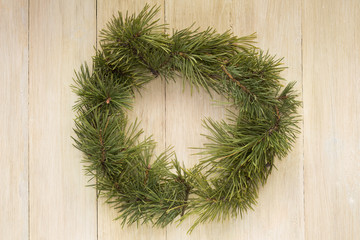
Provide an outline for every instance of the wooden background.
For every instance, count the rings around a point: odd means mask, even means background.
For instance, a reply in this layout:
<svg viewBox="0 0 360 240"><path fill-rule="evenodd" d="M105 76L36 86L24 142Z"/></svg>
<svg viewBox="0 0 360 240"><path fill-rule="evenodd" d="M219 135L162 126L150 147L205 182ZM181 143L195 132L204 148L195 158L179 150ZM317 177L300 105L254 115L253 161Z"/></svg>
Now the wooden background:
<svg viewBox="0 0 360 240"><path fill-rule="evenodd" d="M145 5L145 0L81 0L0 0L0 226L0 239L16 240L21 239L41 240L54 239L182 239L327 239L360 239L360 78L360 1L356 0L254 0L148 0L150 4L158 3L162 8L160 19L172 28L184 28L195 21L201 27L213 26L221 32L231 28L238 36L258 32L258 46L284 58L288 68L283 75L286 79L298 81L296 87L301 93L303 121L301 125L302 130L292 154L277 164L278 170L273 172L266 186L260 190L259 202L254 212L250 212L242 219L234 219L221 223L213 223L200 226L190 236L186 234L189 221L179 227L171 226L164 229L154 229L148 226L120 228L119 222L112 221L116 214L102 199L97 200L93 189L85 187L87 180L84 176L80 162L81 155L72 145L71 139L74 115L71 110L75 97L70 88L75 68L85 61L90 61L97 43L98 32L114 12L121 11L138 11ZM167 145L174 145L179 159L189 166L197 160L188 147L200 147L205 140L198 135L204 132L200 120L206 116L221 119L224 113L222 109L212 105L208 96L202 91L191 96L188 87L183 94L181 82L166 84L157 79L147 86L142 97L138 96L136 106L132 115L140 118L147 134L153 134L161 150Z"/></svg>

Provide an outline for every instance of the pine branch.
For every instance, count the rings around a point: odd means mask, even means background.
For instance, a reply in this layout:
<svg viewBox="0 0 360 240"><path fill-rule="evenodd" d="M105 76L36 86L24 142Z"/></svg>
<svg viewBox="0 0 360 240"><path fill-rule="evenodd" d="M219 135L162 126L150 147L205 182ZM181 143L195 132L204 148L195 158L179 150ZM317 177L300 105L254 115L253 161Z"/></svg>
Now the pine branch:
<svg viewBox="0 0 360 240"><path fill-rule="evenodd" d="M227 76L241 88L245 92L249 94L251 94L249 90L237 80L229 73L224 65L221 65L222 70L226 73Z"/></svg>
<svg viewBox="0 0 360 240"><path fill-rule="evenodd" d="M73 90L79 97L73 108L76 113L74 146L85 154L83 160L85 173L97 181L92 186L117 209L123 224L144 223L151 223L156 226L164 227L179 218L180 222L192 215L197 215L190 232L199 224L210 221L221 220L242 215L256 204L259 186L264 185L275 164L275 158L284 158L292 148L299 130L298 125L300 120L296 109L302 104L297 100L298 95L294 88L294 82L282 87L280 74L284 69L280 59L253 47L254 35L238 38L228 31L220 34L211 28L201 31L188 28L173 32L172 37L164 33L165 26L154 19L160 8L147 6L137 15L120 14L113 18L101 32L100 47L93 58L92 72L85 63L75 75ZM205 136L208 140L199 154L203 157L200 162L191 169L182 168L170 148L158 156L154 156L155 143L149 136L141 140L143 132L137 121L129 124L126 113L132 107L134 92L155 77L159 76L169 79L179 75L189 82L192 89L202 87L210 94L212 90L226 97L235 109L226 119L218 122L207 118L202 125L210 132Z"/></svg>

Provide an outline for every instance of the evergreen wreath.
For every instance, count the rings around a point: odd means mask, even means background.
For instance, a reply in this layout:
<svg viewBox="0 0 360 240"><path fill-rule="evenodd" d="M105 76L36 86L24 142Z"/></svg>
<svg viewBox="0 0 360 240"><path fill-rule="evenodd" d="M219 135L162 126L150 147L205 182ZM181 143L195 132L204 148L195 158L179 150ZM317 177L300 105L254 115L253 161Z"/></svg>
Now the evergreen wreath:
<svg viewBox="0 0 360 240"><path fill-rule="evenodd" d="M293 82L283 86L280 74L284 69L281 60L262 51L253 46L255 36L236 37L230 31L220 34L211 28L204 31L185 29L173 32L171 36L165 33L166 25L158 23L159 19L153 20L160 8L147 5L139 14L114 17L101 32L100 37L99 48L92 60L92 71L85 63L76 74L73 90L79 97L73 108L76 113L74 146L84 153L83 163L86 174L97 180L92 184L97 190L98 194L107 197L107 202L113 205L119 212L118 219L122 219L122 224L143 223L151 223L155 226L164 227L179 217L180 222L192 214L198 216L189 229L189 233L199 224L207 221L220 220L233 216L241 215L256 203L259 186L265 183L274 166L274 158L284 158L291 149L299 130L297 125L299 121L297 110L299 104ZM128 123L126 111L132 107L135 91L139 91L144 84L159 76L167 81L179 75L187 80L192 88L204 87L210 95L211 90L224 96L229 101L227 119L219 122L211 119L204 120L203 125L211 132L207 137L210 143L205 144L200 153L203 157L198 164L188 170L180 164L171 148L158 156L153 154L156 143L149 137L141 137L143 132L138 126L138 121Z"/></svg>

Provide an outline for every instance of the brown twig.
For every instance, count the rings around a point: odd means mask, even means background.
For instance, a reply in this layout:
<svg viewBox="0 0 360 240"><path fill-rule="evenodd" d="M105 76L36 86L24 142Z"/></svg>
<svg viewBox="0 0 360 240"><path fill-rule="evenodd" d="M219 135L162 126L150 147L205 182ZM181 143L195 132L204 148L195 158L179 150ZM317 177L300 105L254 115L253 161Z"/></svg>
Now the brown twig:
<svg viewBox="0 0 360 240"><path fill-rule="evenodd" d="M162 64L160 64L159 68L161 68L168 64L173 56L173 55L171 52L169 56Z"/></svg>
<svg viewBox="0 0 360 240"><path fill-rule="evenodd" d="M151 170L151 166L149 163L145 172L145 177L144 182L145 186L148 180L148 176L150 168Z"/></svg>
<svg viewBox="0 0 360 240"><path fill-rule="evenodd" d="M280 115L279 110L277 106L275 106L276 113L277 119L277 121L280 121Z"/></svg>
<svg viewBox="0 0 360 240"><path fill-rule="evenodd" d="M142 54L137 51L131 44L127 43L122 43L119 38L117 41L119 42L121 46L129 48L133 53L135 55L139 58L139 59L148 69L155 77L157 77L159 76L159 72L151 67L150 65L145 59ZM138 33L133 36L134 39L140 36L140 34Z"/></svg>
<svg viewBox="0 0 360 240"><path fill-rule="evenodd" d="M101 149L102 156L101 161L102 165L105 162L106 158L106 154L105 147L102 136L102 129L100 129L99 132L99 138ZM105 132L107 128L109 123L110 118L108 118L106 123L105 126L104 130Z"/></svg>
<svg viewBox="0 0 360 240"><path fill-rule="evenodd" d="M190 192L191 188L190 186L186 184L185 197L184 201L185 203L183 207L182 208L181 216L182 216L186 213L185 212L187 205L188 199Z"/></svg>
<svg viewBox="0 0 360 240"><path fill-rule="evenodd" d="M289 97L286 95L282 95L284 96L280 96L276 99L280 100L287 99Z"/></svg>
<svg viewBox="0 0 360 240"><path fill-rule="evenodd" d="M224 65L221 65L222 70L223 70L230 79L234 82L242 89L247 93L250 94L252 93L243 85L230 74Z"/></svg>
<svg viewBox="0 0 360 240"><path fill-rule="evenodd" d="M191 190L191 186L185 182L185 179L179 176L176 179L175 177L175 181L185 185L186 189L185 190L185 194L184 203L181 209L181 215L182 217L185 213L185 211L188 205L188 198Z"/></svg>
<svg viewBox="0 0 360 240"><path fill-rule="evenodd" d="M269 134L272 134L272 132L278 130L279 126L279 125L281 118L278 107L276 106L275 105L275 110L276 116L277 118L274 126L269 129Z"/></svg>
<svg viewBox="0 0 360 240"><path fill-rule="evenodd" d="M107 170L105 166L106 156L106 151L105 146L102 135L102 129L100 129L99 132L99 138L101 149L101 165L105 175L106 175L110 178L108 179L112 179L111 175L110 174ZM114 179L113 181L115 188L119 191L121 190L117 182L116 183ZM105 132L107 128L109 123L110 118L108 118L104 128L104 130ZM127 150L126 149L126 148L121 149L121 151Z"/></svg>
<svg viewBox="0 0 360 240"><path fill-rule="evenodd" d="M100 128L99 133L99 137L101 149L102 156L101 159L101 163L104 163L106 159L105 148L103 141L102 135L102 131Z"/></svg>

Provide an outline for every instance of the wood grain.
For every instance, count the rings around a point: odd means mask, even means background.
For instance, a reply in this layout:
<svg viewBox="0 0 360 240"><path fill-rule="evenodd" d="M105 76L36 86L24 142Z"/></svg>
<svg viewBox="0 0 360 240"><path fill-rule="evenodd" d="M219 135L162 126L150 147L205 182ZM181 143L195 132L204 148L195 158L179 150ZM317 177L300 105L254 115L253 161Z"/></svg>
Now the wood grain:
<svg viewBox="0 0 360 240"><path fill-rule="evenodd" d="M259 195L258 204L255 209L242 219L234 220L238 223L228 231L232 231L232 237L238 236L242 239L304 239L304 224L303 185L303 136L300 134L293 150L285 159L276 162L277 170L275 169L269 178L267 184L260 190ZM240 35L249 34L257 32L258 38L258 46L264 50L269 50L270 54L276 55L279 57L284 57L284 65L288 67L281 75L288 81L297 81L296 88L300 94L299 100L301 100L302 85L301 58L301 1L288 1L284 0L268 1L263 0L249 1L238 0L233 2L232 13L232 25L235 34Z"/></svg>
<svg viewBox="0 0 360 240"><path fill-rule="evenodd" d="M223 107L215 104L206 91L200 88L192 91L187 83L183 84L183 79L177 77L176 82L169 82L166 87L166 144L173 146L179 161L183 163L188 169L197 163L200 157L193 155L199 151L190 148L200 148L207 142L205 137L199 135L210 133L202 127L202 122L206 117L210 117L215 120L219 120L223 118L225 112ZM169 24L170 29L176 29L180 30L190 26L195 22L194 30L198 27L204 31L208 26L212 26L219 31L224 31L230 27L230 19L231 1L226 1L218 0L214 1L204 0L199 1L185 0L177 1L166 1L165 5L166 23ZM192 218L187 220L177 227L175 223L168 227L167 234L167 239L218 239L220 235L226 238L225 231L222 231L222 224L207 224L200 226L193 231L191 235L186 234L194 219ZM215 100L223 100L216 94L212 92ZM213 234L215 230L217 234Z"/></svg>
<svg viewBox="0 0 360 240"><path fill-rule="evenodd" d="M219 31L224 31L231 27L236 34L241 35L250 34L256 31L262 32L258 40L261 48L269 48L286 59L285 64L291 69L284 73L283 77L298 81L297 89L301 90L301 5L299 0L294 4L288 4L284 1L275 1L271 2L263 1L181 1L181 5L177 1L167 4L166 18L171 25L185 27L195 21L204 27L215 26ZM235 219L221 223L213 223L201 226L191 235L191 239L216 239L220 236L229 239L245 238L250 239L275 239L304 239L303 218L303 205L302 138L300 134L296 149L282 162L277 164L279 169L270 178L267 185L260 192L259 204L255 212L251 212L242 219ZM190 151L188 146L200 147L204 140L199 137L199 133L204 130L200 127L201 116L210 116L216 119L223 117L222 109L210 108L210 101L202 91L197 95L191 97L189 90L182 96L180 84L167 86L166 110L167 114L166 127L167 131L166 138L168 143L173 141L179 157L188 164L192 164L198 159L189 157ZM171 240L176 236L180 239L187 238L183 235L184 229L178 228L167 232ZM271 30L266 27L269 25L274 26ZM283 213L278 210L286 208Z"/></svg>
<svg viewBox="0 0 360 240"><path fill-rule="evenodd" d="M136 93L134 108L129 113L129 120L134 121L137 117L141 122L140 126L144 131L144 136L148 136L152 135L154 139L158 144L154 154L160 154L165 148L165 83L158 78L145 85L140 94ZM154 228L150 225L130 226L121 227L121 220L113 221L118 215L117 211L113 209L110 205L104 203L105 199L100 198L98 205L98 239L104 240L113 239L119 239L120 236L123 239L155 239L157 240L166 239L166 229L158 229ZM128 0L124 1L104 1L98 1L98 31L100 31L110 19L113 15L117 16L118 10L125 15L127 10L129 14L137 13L142 10L146 3L152 5L157 4L161 7L162 1L157 0L149 1L141 1L137 0L136 2ZM162 8L157 17L164 21L164 12Z"/></svg>
<svg viewBox="0 0 360 240"><path fill-rule="evenodd" d="M289 239L293 240L332 239L358 239L360 235L360 129L358 125L360 118L360 83L360 5L358 0L335 1L315 0L275 1L257 0L153 0L149 1L63 0L24 0L10 1L0 0L0 156L0 239L102 239ZM96 200L95 190L85 187L88 180L84 175L80 161L82 154L73 147L71 139L74 115L71 109L76 97L70 90L74 69L78 69L81 63L91 60L97 40L98 32L116 11L140 12L146 2L161 5L161 11L158 17L172 28L180 29L189 26L194 22L203 29L211 25L221 32L230 28L239 36L258 32L258 46L284 59L284 63L288 68L282 76L289 81L297 81L297 87L304 102L302 111L304 123L294 149L287 158L277 162L278 169L273 172L267 183L260 191L258 205L241 219L233 219L220 223L211 223L200 226L190 235L185 235L191 220L177 227L173 224L165 229L155 229L150 226L134 226L122 228L119 221L112 221L118 215L113 208L103 203L103 199ZM183 90L182 79L166 84L157 78L143 89L142 96L137 95L134 110L130 113L131 119L140 118L146 135L152 134L158 143L157 154L168 145L173 145L179 159L188 167L199 161L190 147L201 147L206 140L199 135L206 132L201 126L201 119L208 116L218 120L224 118L224 109L211 103L210 97L203 90L191 92L187 84Z"/></svg>
<svg viewBox="0 0 360 240"><path fill-rule="evenodd" d="M360 116L360 87L359 83L360 75L360 16L360 2L355 0L343 1L311 1L305 0L303 7L303 48L304 78L304 128L305 146L304 150L305 162L305 219L306 239L359 239L360 233L360 130L359 124Z"/></svg>
<svg viewBox="0 0 360 240"><path fill-rule="evenodd" d="M27 0L19 1L0 1L0 103L0 190L0 238L19 240L28 238L28 63L28 21Z"/></svg>
<svg viewBox="0 0 360 240"><path fill-rule="evenodd" d="M71 109L75 99L75 95L71 93L70 85L74 76L74 69L79 69L80 64L90 60L96 40L96 6L95 1L74 1L70 0L56 1L35 0L30 2L30 66L29 85L30 118L29 122L30 136L29 150L30 172L30 239L97 239L96 210L96 195L93 189L85 187L88 180L84 175L82 169L80 152L72 146L73 142L70 137L73 133L72 129L74 114Z"/></svg>

